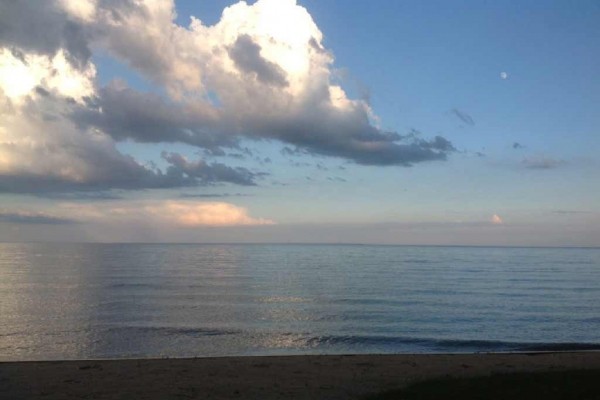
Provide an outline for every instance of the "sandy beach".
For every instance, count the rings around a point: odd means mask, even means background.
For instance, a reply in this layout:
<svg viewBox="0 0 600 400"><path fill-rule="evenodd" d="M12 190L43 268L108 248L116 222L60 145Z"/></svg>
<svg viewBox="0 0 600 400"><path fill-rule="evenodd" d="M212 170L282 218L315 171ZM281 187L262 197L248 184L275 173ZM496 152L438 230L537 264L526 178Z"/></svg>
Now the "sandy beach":
<svg viewBox="0 0 600 400"><path fill-rule="evenodd" d="M556 353L408 355L368 355L194 358L190 359L143 359L80 361L10 362L0 363L0 399L23 399L237 399L358 399L371 394L404 387L411 383L438 377L463 377L487 375L497 373L549 371L600 368L600 352L554 352Z"/></svg>

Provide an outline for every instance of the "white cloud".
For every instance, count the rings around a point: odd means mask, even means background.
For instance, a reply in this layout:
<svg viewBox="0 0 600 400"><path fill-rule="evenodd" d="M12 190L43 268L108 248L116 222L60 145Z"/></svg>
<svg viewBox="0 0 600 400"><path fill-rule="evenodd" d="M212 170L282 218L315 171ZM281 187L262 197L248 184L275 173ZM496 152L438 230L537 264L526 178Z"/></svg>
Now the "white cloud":
<svg viewBox="0 0 600 400"><path fill-rule="evenodd" d="M71 99L82 102L83 97L93 94L94 66L90 64L84 71L75 70L66 60L64 54L61 50L54 57L40 54L20 52L18 58L9 49L0 49L0 161L0 175L7 176L14 174L34 176L44 176L48 178L76 182L80 182L103 173L87 158L102 154L109 157L117 154L111 139L99 132L78 130L73 124L61 115L65 110L66 100ZM45 98L51 96L59 96L59 100Z"/></svg>
<svg viewBox="0 0 600 400"><path fill-rule="evenodd" d="M268 87L256 85L248 71L236 64L229 51L240 37L246 36L260 48L260 57L282 69L290 83L282 92L299 95L308 90L319 74L328 80L333 57L321 46L322 34L305 8L297 5L295 0L260 0L251 6L242 1L224 9L221 19L217 24L210 26L204 25L201 20L192 17L188 29L174 23L176 12L173 0L139 0L133 5L124 3L116 7L99 7L95 13L97 17L96 26L101 33L99 41L117 56L158 82L165 84L174 98L188 92L198 92L205 95L208 91L216 91L223 102L251 100L253 95L244 89L252 88L259 92L268 91ZM240 83L242 90L235 90Z"/></svg>
<svg viewBox="0 0 600 400"><path fill-rule="evenodd" d="M209 27L193 17L189 27L177 26L174 0L87 0L76 2L61 0L43 1L23 0L0 5L3 35L0 41L0 192L18 192L157 188L200 184L202 176L193 176L180 169L150 169L118 151L114 142L131 138L145 142L182 142L208 149L235 146L240 135L256 139L276 139L315 153L349 159L361 164L382 165L407 165L428 160L442 160L454 149L450 142L440 137L428 140L383 131L370 123L377 118L365 101L350 99L333 77L333 55L322 46L323 35L306 9L292 0L259 0L251 5L241 1L225 9L219 22ZM162 86L168 95L141 93L120 84L98 87L90 48L107 51ZM210 165L211 171L218 168L226 182L254 184L252 173L240 181L227 166Z"/></svg>
<svg viewBox="0 0 600 400"><path fill-rule="evenodd" d="M250 217L247 209L230 203L220 202L203 202L179 200L168 200L166 201L154 201L122 202L108 206L95 204L63 204L62 208L66 214L83 221L108 224L153 224L165 226L188 228L203 227L216 227L262 225L274 225L274 221L267 219Z"/></svg>
<svg viewBox="0 0 600 400"><path fill-rule="evenodd" d="M104 133L93 128L80 129L65 116L71 106L72 101L83 103L85 97L93 94L95 70L91 63L83 70L76 69L67 62L62 51L53 56L23 52L17 57L7 49L0 49L0 104L0 191L25 191L43 189L44 184L66 183L75 185L88 183L97 184L110 181L114 176L131 177L132 173L141 177L150 173L132 159L118 152L112 139Z"/></svg>
<svg viewBox="0 0 600 400"><path fill-rule="evenodd" d="M82 70L76 69L69 63L63 50L58 51L53 57L41 54L10 51L8 48L0 48L0 90L13 102L20 105L29 97L36 98L40 96L34 89L38 87L61 96L73 99L81 103L84 97L95 94L94 83L96 72L95 66L90 63Z"/></svg>
<svg viewBox="0 0 600 400"><path fill-rule="evenodd" d="M53 56L0 48L0 176L22 175L74 182L80 182L98 177L103 174L101 163L94 163L90 158L102 158L118 163L120 156L115 149L112 140L107 136L92 129L81 131L62 115L65 110L65 106L71 99L82 104L84 97L94 94L95 66L89 63L82 71L75 68L67 61L64 51L60 50Z"/></svg>
<svg viewBox="0 0 600 400"><path fill-rule="evenodd" d="M275 223L267 219L250 217L246 209L232 204L220 202L210 202L204 203L176 201L169 201L158 205L145 206L144 211L153 216L178 225L188 227L211 226L228 226L251 225L271 225Z"/></svg>
<svg viewBox="0 0 600 400"><path fill-rule="evenodd" d="M61 7L66 10L69 14L77 19L87 23L92 22L96 15L96 11L98 3L98 0L58 0Z"/></svg>
<svg viewBox="0 0 600 400"><path fill-rule="evenodd" d="M492 224L494 224L498 225L503 224L503 220L499 215L495 214L493 216L492 214L491 220L490 220Z"/></svg>
<svg viewBox="0 0 600 400"><path fill-rule="evenodd" d="M349 99L341 86L334 82L333 56L322 44L323 35L306 9L293 0L259 0L250 5L243 1L226 8L217 24L210 26L193 17L188 28L175 24L176 11L173 1L140 0L134 3L98 3L95 23L87 27L95 33L96 42L138 71L165 87L173 102L183 109L192 104L209 118L196 118L186 143L198 144L197 136L205 136L207 131L217 132L222 136L242 135L260 139L276 139L302 147L317 153L347 158L362 164L405 165L428 160L442 160L454 149L450 144L438 147L439 141L418 140L383 131L370 122L378 119L365 100ZM172 141L172 137L182 137L175 130L165 130L164 134L152 136L152 140ZM123 136L123 129L115 128L115 134ZM130 132L130 136L140 139L138 132ZM112 117L105 113L104 120Z"/></svg>
<svg viewBox="0 0 600 400"><path fill-rule="evenodd" d="M164 171L146 168L131 157L119 152L112 137L106 134L103 129L91 125L83 126L72 119L73 111L87 109L89 100L98 94L95 83L96 70L94 64L88 63L79 69L70 63L64 50L59 50L53 55L44 54L0 47L0 192L26 193L80 190L163 188L222 182L249 185L255 184L254 180L257 175L243 168L233 168L217 163L209 164L202 161L184 160L178 163L167 160L170 166ZM147 110L148 115L159 112L156 107L148 107L148 102L137 105ZM196 109L192 104L179 115L186 116L193 115ZM145 127L152 124L152 119L144 121ZM131 113L124 113L123 118L132 118Z"/></svg>

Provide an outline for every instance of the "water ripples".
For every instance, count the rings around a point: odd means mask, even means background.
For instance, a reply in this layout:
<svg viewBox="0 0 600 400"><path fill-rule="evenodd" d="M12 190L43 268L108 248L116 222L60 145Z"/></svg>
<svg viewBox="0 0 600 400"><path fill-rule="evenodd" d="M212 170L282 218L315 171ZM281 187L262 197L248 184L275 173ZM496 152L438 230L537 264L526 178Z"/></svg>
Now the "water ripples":
<svg viewBox="0 0 600 400"><path fill-rule="evenodd" d="M596 349L600 343L600 249L554 249L372 246L228 245L104 245L0 244L0 360L32 359L270 354L522 351L568 349Z"/></svg>

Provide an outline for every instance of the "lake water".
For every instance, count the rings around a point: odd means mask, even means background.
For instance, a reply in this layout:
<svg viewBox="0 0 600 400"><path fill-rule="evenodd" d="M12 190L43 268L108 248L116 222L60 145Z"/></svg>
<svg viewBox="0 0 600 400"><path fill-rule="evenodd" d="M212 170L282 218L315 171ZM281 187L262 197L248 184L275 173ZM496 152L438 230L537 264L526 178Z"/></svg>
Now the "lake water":
<svg viewBox="0 0 600 400"><path fill-rule="evenodd" d="M330 245L26 244L0 244L0 360L40 360L98 358L367 353L440 352L473 352L548 349L600 349L600 249L435 247Z"/></svg>

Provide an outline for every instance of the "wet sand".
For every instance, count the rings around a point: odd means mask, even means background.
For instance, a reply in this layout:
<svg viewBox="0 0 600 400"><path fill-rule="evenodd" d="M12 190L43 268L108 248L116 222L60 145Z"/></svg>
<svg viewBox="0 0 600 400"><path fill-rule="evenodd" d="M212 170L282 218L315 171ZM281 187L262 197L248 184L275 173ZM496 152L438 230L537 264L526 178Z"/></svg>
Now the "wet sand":
<svg viewBox="0 0 600 400"><path fill-rule="evenodd" d="M371 394L404 387L412 382L446 376L461 377L486 375L496 373L547 371L600 368L600 352L585 352L526 353L516 354L391 355L303 356L198 358L188 359L145 359L78 361L22 362L0 362L0 400L20 399L262 399L358 399Z"/></svg>

